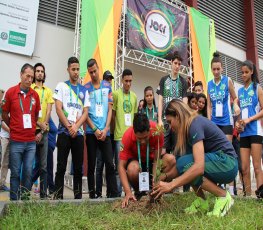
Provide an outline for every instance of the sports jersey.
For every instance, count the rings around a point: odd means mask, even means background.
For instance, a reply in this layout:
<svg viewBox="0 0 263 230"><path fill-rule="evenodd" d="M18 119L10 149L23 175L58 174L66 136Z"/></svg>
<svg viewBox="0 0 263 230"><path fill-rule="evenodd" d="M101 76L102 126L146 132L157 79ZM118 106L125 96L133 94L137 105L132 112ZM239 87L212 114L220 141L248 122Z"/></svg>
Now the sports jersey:
<svg viewBox="0 0 263 230"><path fill-rule="evenodd" d="M103 130L106 126L107 119L108 115L109 103L113 103L112 92L111 86L109 82L103 80L100 84L100 88L96 89L93 86L91 81L87 83L84 87L88 90L89 93L89 97L91 105L88 112L88 116L89 116L93 123L99 130ZM87 124L86 129L86 133L89 134L93 134L94 132ZM101 111L99 113L98 108L96 112L96 106L100 106ZM111 131L107 131L107 136L109 136Z"/></svg>
<svg viewBox="0 0 263 230"><path fill-rule="evenodd" d="M181 99L181 100L185 97L187 97L187 91L188 85L186 81L183 77L180 76L173 80L170 75L168 75L161 78L159 85L156 92L157 94L162 96L163 98L163 105L162 118L165 119L164 113L166 106L171 100L175 98L177 99Z"/></svg>
<svg viewBox="0 0 263 230"><path fill-rule="evenodd" d="M137 140L134 131L133 127L129 127L125 132L123 136L120 148L120 152L119 156L120 160L138 159L138 155ZM160 136L154 135L153 134L156 128L156 124L157 123L150 121L150 127L149 146L149 155L150 161L154 161L155 151L158 150L158 138L159 140L159 148L162 148L164 143L164 137L162 133ZM141 160L144 164L146 162L147 144L143 145L140 145L141 155Z"/></svg>
<svg viewBox="0 0 263 230"><path fill-rule="evenodd" d="M71 109L75 109L77 112L77 119L79 119L82 115L84 106L85 107L89 107L90 105L89 96L88 92L85 87L78 83L78 85L77 86L71 85L69 80L65 82L60 82L56 87L55 91L53 95L53 98L62 102L62 108L65 115L68 119ZM66 127L65 128L61 121L59 121L58 132L58 134L65 133L66 135L70 135ZM80 127L78 131L78 135L83 135L84 133L83 129ZM70 121L70 123L74 123L72 122Z"/></svg>
<svg viewBox="0 0 263 230"><path fill-rule="evenodd" d="M187 153L192 153L192 146L198 142L202 140L204 145L204 152L206 153L210 153L214 152L221 151L233 157L237 158L237 156L234 149L232 145L228 140L222 130L218 128L216 124L204 117L200 115L193 119L193 120L191 124L190 124L187 144L186 149L187 149Z"/></svg>
<svg viewBox="0 0 263 230"><path fill-rule="evenodd" d="M146 106L145 108L142 108L141 113L146 114L149 120L150 120L157 123L158 121L158 112L157 108L153 106L152 109L150 109Z"/></svg>
<svg viewBox="0 0 263 230"><path fill-rule="evenodd" d="M54 104L54 101L52 97L52 93L51 89L43 85L42 88L39 88L34 82L31 86L31 88L35 90L38 94L40 99L41 107L41 116L39 115L38 121L40 122L44 122L46 120L47 112L47 105L50 104ZM39 129L41 128L37 126L37 129Z"/></svg>
<svg viewBox="0 0 263 230"><path fill-rule="evenodd" d="M27 93L21 91L20 86L20 82L19 84L9 89L8 90L5 95L2 108L4 112L10 113L10 122L9 126L10 130L10 139L14 141L23 142L31 142L35 141L36 122L37 122L38 115L40 108L40 101L37 92L30 88ZM31 128L24 128L24 124L23 117L26 114L30 114L31 122Z"/></svg>
<svg viewBox="0 0 263 230"><path fill-rule="evenodd" d="M259 85L257 84L255 88L252 82L246 90L245 87L240 88L238 92L238 96L240 104L241 114L241 118L244 119L251 117L258 113L261 110L258 98L258 89ZM263 136L263 132L261 124L260 119L252 121L246 125L244 131L240 133L240 137L243 137L255 135Z"/></svg>
<svg viewBox="0 0 263 230"><path fill-rule="evenodd" d="M209 81L208 84L208 95L210 99L212 107L211 121L212 121L216 124L222 126L233 125L233 120L230 101L229 84L228 85L229 79L227 76L221 76L221 81L217 84L215 84L214 80ZM219 115L219 107L221 107L222 105L222 114Z"/></svg>
<svg viewBox="0 0 263 230"><path fill-rule="evenodd" d="M122 137L124 133L124 132L130 127L125 125L125 114L130 114L131 118L131 127L133 121L134 115L137 111L137 97L135 93L131 91L130 90L129 94L124 94L122 89L121 88L113 92L113 110L116 111L115 124L114 136L114 140L117 141L121 140Z"/></svg>

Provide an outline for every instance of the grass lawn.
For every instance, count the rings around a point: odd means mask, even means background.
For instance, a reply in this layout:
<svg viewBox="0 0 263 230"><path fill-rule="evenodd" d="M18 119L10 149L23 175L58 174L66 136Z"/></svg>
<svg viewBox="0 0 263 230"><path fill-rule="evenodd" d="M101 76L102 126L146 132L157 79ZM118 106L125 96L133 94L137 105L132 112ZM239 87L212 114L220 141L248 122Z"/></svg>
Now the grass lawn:
<svg viewBox="0 0 263 230"><path fill-rule="evenodd" d="M183 213L183 209L191 204L195 197L191 192L190 194L176 195L165 197L161 204L157 205L151 210L147 207L143 206L145 202L139 207L134 204L127 209L120 209L120 202L111 203L91 204L88 201L78 205L66 203L60 203L55 205L47 203L29 202L22 205L11 204L5 216L0 221L0 229L42 229L98 229L108 230L123 229L127 230L134 229L199 229L247 229L263 229L263 202L255 199L243 199L239 198L235 199L235 203L231 210L226 216L221 218L209 217L201 214L187 215ZM214 198L210 196L209 201L212 209Z"/></svg>

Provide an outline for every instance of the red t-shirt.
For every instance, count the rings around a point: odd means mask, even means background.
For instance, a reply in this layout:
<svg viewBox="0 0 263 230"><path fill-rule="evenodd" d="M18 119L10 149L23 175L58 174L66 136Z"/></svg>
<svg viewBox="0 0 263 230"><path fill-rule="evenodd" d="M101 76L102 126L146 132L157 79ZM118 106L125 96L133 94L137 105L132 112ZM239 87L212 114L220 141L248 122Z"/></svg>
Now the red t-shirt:
<svg viewBox="0 0 263 230"><path fill-rule="evenodd" d="M121 160L138 159L138 157L137 142L133 127L129 127L126 131L123 136L121 145L120 150L119 158ZM150 122L150 130L149 145L150 157L150 161L154 160L155 151L158 150L158 137L159 139L159 148L162 148L164 143L164 135L162 134L159 136L154 136L152 135L154 131L156 128L156 123L151 121ZM140 146L141 152L141 161L145 163L146 162L146 158L147 144Z"/></svg>
<svg viewBox="0 0 263 230"><path fill-rule="evenodd" d="M5 95L4 102L3 107L2 105L2 110L9 113L10 119L10 126L9 124L10 132L10 139L15 141L24 142L28 142L35 141L36 121L37 123L38 114L40 110L40 101L37 92L30 88L25 97L24 96L25 94L21 92L20 88L20 84L15 86L8 89ZM32 128L24 129L23 118L23 114L22 109L20 105L20 97L21 99L24 111L24 114L31 114L31 118ZM30 105L32 99L32 109L30 113Z"/></svg>

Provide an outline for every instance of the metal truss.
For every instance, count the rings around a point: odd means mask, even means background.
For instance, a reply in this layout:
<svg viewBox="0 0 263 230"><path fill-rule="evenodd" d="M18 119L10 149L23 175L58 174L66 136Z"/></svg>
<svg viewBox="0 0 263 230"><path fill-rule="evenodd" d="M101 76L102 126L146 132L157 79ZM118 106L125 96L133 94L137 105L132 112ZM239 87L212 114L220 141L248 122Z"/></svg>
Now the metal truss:
<svg viewBox="0 0 263 230"><path fill-rule="evenodd" d="M148 68L157 70L162 72L169 73L171 72L171 61L155 56L137 50L129 49L125 46L126 34L126 18L127 4L127 0L124 0L123 5L122 12L119 29L119 34L117 42L116 50L115 69L115 89L122 87L121 82L121 76L124 69L124 63L127 62L131 63ZM190 27L189 30L189 35L188 56L188 60L187 62L189 66L181 66L180 74L186 77L192 77L193 73L192 68L192 45L190 41ZM180 1L176 0L160 0L170 5L183 11L184 12L188 13L188 9L186 5ZM192 85L192 80L191 83Z"/></svg>
<svg viewBox="0 0 263 230"><path fill-rule="evenodd" d="M74 41L74 51L73 55L79 59L80 55L80 35L81 33L80 28L81 30L80 25L81 9L81 0L77 0L76 18L75 28Z"/></svg>

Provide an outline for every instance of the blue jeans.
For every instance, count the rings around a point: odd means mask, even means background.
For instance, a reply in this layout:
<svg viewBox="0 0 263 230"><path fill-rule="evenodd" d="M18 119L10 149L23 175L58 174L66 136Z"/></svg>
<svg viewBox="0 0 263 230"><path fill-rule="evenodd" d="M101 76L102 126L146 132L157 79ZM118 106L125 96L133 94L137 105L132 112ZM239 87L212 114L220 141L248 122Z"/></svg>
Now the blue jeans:
<svg viewBox="0 0 263 230"><path fill-rule="evenodd" d="M21 199L28 199L28 196L31 190L32 184L32 168L35 155L36 147L36 143L34 142L20 142L10 140L10 147L9 166L11 171L10 184L10 200L19 200L20 198L20 192L21 194ZM20 184L20 174L22 168L22 180ZM20 189L20 185L21 187L21 192Z"/></svg>
<svg viewBox="0 0 263 230"><path fill-rule="evenodd" d="M47 164L48 144L48 134L46 131L43 135L41 140L40 143L36 145L36 153L35 158L36 156L35 166L33 170L32 183L34 183L38 178L40 175L40 198L46 198L47 196Z"/></svg>
<svg viewBox="0 0 263 230"><path fill-rule="evenodd" d="M122 192L122 186L118 172L118 167L119 157L120 147L121 141L115 141L115 142L114 159L113 157L115 165L115 171L117 183L118 196L121 196Z"/></svg>

